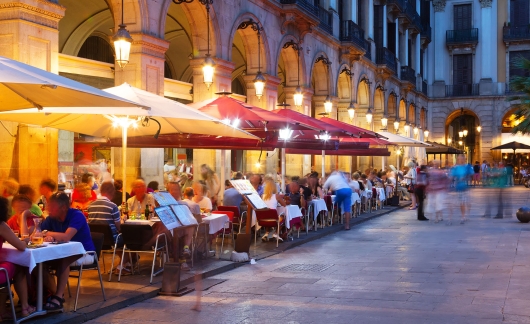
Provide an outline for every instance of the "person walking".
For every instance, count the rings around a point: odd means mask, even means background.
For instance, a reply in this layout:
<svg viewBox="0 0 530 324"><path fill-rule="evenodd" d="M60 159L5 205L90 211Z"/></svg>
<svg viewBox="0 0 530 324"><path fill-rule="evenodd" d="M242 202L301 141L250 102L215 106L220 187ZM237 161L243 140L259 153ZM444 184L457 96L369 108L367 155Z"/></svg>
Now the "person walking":
<svg viewBox="0 0 530 324"><path fill-rule="evenodd" d="M459 154L457 160L457 164L452 168L450 173L451 177L454 181L455 189L458 199L458 203L460 208L461 214L461 220L460 224L464 224L467 220L468 206L468 202L467 181L473 173L472 169L466 163L464 154ZM451 215L450 217L449 226L451 223Z"/></svg>
<svg viewBox="0 0 530 324"><path fill-rule="evenodd" d="M427 168L424 164L420 168L420 172L417 173L416 183L415 188L415 194L418 202L417 213L417 219L420 221L428 221L429 219L425 217L424 212L425 189L428 183L427 180Z"/></svg>
<svg viewBox="0 0 530 324"><path fill-rule="evenodd" d="M440 169L440 160L433 160L433 167L428 171L427 175L428 179L428 183L426 188L427 196L427 212L435 212L435 223L438 223L439 221L443 221L443 211L445 200L447 190L449 186L449 182L446 174L444 170Z"/></svg>
<svg viewBox="0 0 530 324"><path fill-rule="evenodd" d="M410 194L412 203L411 204L411 208L410 206L409 210L416 210L417 206L417 199L415 193L415 189L417 174L416 168L414 162L409 162L407 166L409 168L408 171L404 177L407 186L407 190Z"/></svg>
<svg viewBox="0 0 530 324"><path fill-rule="evenodd" d="M481 167L479 161L475 161L475 163L473 166L473 173L474 171L473 178L473 186L475 186L476 187L479 183L480 179L480 175Z"/></svg>
<svg viewBox="0 0 530 324"><path fill-rule="evenodd" d="M324 193L326 193L330 190L335 192L336 196L336 201L337 206L341 206L341 202L343 204L344 208L343 212L345 217L344 228L346 230L350 230L351 204L351 199L352 191L347 182L342 172L335 171L328 177L323 186Z"/></svg>

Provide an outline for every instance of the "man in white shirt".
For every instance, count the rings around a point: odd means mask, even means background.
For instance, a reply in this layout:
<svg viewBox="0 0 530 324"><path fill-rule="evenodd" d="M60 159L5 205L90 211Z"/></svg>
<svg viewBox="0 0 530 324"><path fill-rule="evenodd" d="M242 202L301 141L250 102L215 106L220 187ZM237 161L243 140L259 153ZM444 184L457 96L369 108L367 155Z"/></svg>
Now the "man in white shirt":
<svg viewBox="0 0 530 324"><path fill-rule="evenodd" d="M350 230L351 204L352 206L351 199L352 191L349 186L344 176L341 172L333 172L327 179L323 186L323 191L326 192L329 190L334 191L336 196L335 201L338 206L343 206L343 210L345 218L344 227L345 230Z"/></svg>

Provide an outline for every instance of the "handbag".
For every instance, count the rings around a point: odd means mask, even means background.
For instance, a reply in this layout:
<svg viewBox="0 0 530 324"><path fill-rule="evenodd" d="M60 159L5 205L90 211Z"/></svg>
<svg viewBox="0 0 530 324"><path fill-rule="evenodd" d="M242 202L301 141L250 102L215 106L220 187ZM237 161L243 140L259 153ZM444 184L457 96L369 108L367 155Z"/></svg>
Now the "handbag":
<svg viewBox="0 0 530 324"><path fill-rule="evenodd" d="M412 184L407 185L407 191L410 193L414 193L415 189L415 185L411 183Z"/></svg>

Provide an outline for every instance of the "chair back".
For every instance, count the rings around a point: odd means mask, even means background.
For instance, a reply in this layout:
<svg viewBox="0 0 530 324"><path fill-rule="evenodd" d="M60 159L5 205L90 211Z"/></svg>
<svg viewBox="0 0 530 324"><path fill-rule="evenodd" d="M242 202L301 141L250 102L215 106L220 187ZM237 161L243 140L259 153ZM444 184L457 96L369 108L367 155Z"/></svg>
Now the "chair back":
<svg viewBox="0 0 530 324"><path fill-rule="evenodd" d="M234 217L234 213L231 211L212 211L211 214L223 214L228 216L230 222L233 222Z"/></svg>
<svg viewBox="0 0 530 324"><path fill-rule="evenodd" d="M218 211L222 211L233 212L233 218L230 220L235 222L239 222L240 212L239 207L237 206L218 206Z"/></svg>
<svg viewBox="0 0 530 324"><path fill-rule="evenodd" d="M90 230L91 233L100 233L103 235L102 248L103 249L107 250L113 248L115 244L112 231L109 224L102 224L88 223Z"/></svg>
<svg viewBox="0 0 530 324"><path fill-rule="evenodd" d="M276 227L279 216L276 209L268 209L266 210L257 210L255 211L256 215L256 219L257 223L261 226L270 227Z"/></svg>
<svg viewBox="0 0 530 324"><path fill-rule="evenodd" d="M125 223L120 226L122 236L124 244L131 250L142 250L142 246L150 240L153 236L153 231L151 226L146 224L147 225L129 224Z"/></svg>
<svg viewBox="0 0 530 324"><path fill-rule="evenodd" d="M325 195L324 198L324 200L326 204L327 209L330 210L332 209L333 205L332 199L331 195Z"/></svg>
<svg viewBox="0 0 530 324"><path fill-rule="evenodd" d="M95 232L91 232L91 235L94 246L96 251L97 259L99 260L104 240L104 234L102 233Z"/></svg>

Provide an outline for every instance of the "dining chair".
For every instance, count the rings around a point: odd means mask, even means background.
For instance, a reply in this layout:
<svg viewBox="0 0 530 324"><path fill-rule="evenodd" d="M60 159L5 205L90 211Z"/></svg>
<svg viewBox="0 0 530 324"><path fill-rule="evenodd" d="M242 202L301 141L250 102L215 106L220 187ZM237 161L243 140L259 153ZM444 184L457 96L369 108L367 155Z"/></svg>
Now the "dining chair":
<svg viewBox="0 0 530 324"><path fill-rule="evenodd" d="M238 225L238 234L242 233L241 232L242 222L242 217L240 213L239 207L235 206L218 206L218 211L228 211L233 212L234 216L231 222L232 224L232 231L234 225Z"/></svg>
<svg viewBox="0 0 530 324"><path fill-rule="evenodd" d="M284 214L278 215L277 209L268 209L264 210L256 210L256 221L257 225L264 227L272 227L277 229L276 242L276 247L278 247L281 227L284 226L285 219L281 219L280 215ZM255 231L255 247L257 242L257 231Z"/></svg>
<svg viewBox="0 0 530 324"><path fill-rule="evenodd" d="M108 224L100 224L88 223L91 232L100 233L104 235L103 243L101 251L101 256L104 270L103 273L106 273L106 267L105 262L104 255L112 253L113 254L112 258L111 267L109 273L109 277L108 281L110 282L111 280L114 263L115 258L117 249L123 247L123 244L118 244L120 240L121 234L120 232L114 241L113 234L111 229ZM128 256L131 257L131 255Z"/></svg>
<svg viewBox="0 0 530 324"><path fill-rule="evenodd" d="M15 305L13 298L13 293L11 287L12 281L11 283L7 269L0 267L0 272L3 272L5 276L6 280L6 282L0 285L0 291L5 290L9 297L11 309L11 314L13 318L13 323L18 323L16 316Z"/></svg>
<svg viewBox="0 0 530 324"><path fill-rule="evenodd" d="M94 257L94 261L91 265L70 266L70 273L75 272L79 273L76 277L70 274L70 277L78 278L77 284L77 288L74 307L74 312L77 311L78 300L80 291L80 287L82 276L83 271L97 270L101 288L102 293L104 301L106 301L106 297L101 274L99 264L99 257L101 253L102 248L104 239L104 235L102 233L92 232L91 233L92 240L96 251L87 251L84 255L91 255ZM68 289L70 293L70 288L68 283Z"/></svg>
<svg viewBox="0 0 530 324"><path fill-rule="evenodd" d="M226 222L224 227L217 233L222 232L222 244L220 253L219 257L223 252L224 244L224 240L227 230L229 235L230 233L232 237L232 242L235 247L235 238L233 229L233 225L234 213L231 211L213 211L212 214L222 214L227 215L229 220L228 221L230 227L226 229Z"/></svg>
<svg viewBox="0 0 530 324"><path fill-rule="evenodd" d="M144 242L148 242L154 235L151 225L121 224L121 232L124 245L122 251L120 270L118 278L118 283L121 279L121 274L123 267L123 263L125 252L134 253L142 253L153 254L152 267L151 269L150 284L152 283L153 277L163 272L163 265L169 256L167 237L166 238L165 232L157 235L154 247L143 248ZM160 268L156 273L154 270L157 255L159 252L162 259ZM137 262L138 271L140 271L140 262ZM131 271L134 275L134 266Z"/></svg>

